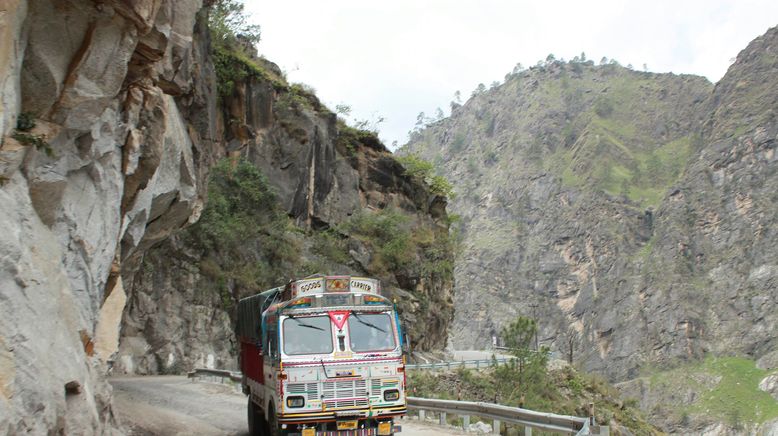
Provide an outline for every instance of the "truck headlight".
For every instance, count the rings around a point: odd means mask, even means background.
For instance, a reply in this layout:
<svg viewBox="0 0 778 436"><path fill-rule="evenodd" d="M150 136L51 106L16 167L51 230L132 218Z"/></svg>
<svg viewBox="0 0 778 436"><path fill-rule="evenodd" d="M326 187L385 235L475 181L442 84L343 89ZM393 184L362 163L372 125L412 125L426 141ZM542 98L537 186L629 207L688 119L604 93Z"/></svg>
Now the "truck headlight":
<svg viewBox="0 0 778 436"><path fill-rule="evenodd" d="M286 403L287 407L292 408L298 408L303 407L305 403L305 399L301 396L291 396L286 399Z"/></svg>
<svg viewBox="0 0 778 436"><path fill-rule="evenodd" d="M396 401L400 398L400 394L398 390L394 389L392 390L388 390L383 393L384 400L387 401Z"/></svg>

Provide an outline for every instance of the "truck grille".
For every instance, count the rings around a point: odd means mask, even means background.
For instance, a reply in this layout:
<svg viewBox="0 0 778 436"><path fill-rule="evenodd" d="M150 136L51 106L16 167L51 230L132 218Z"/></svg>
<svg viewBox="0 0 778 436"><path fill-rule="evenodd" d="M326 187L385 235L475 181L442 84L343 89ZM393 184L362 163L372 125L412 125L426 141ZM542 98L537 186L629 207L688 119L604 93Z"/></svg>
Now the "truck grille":
<svg viewBox="0 0 778 436"><path fill-rule="evenodd" d="M318 383L289 383L287 386L287 390L290 395L306 395L307 401L318 400Z"/></svg>
<svg viewBox="0 0 778 436"><path fill-rule="evenodd" d="M359 407L368 405L367 395L368 395L366 382L363 378L356 380L345 380L324 382L322 386L322 398L328 407Z"/></svg>
<svg viewBox="0 0 778 436"><path fill-rule="evenodd" d="M399 379L390 378L388 379L380 379L376 378L371 380L371 396L376 397L381 397L382 393L382 389L391 388L397 388L399 385Z"/></svg>

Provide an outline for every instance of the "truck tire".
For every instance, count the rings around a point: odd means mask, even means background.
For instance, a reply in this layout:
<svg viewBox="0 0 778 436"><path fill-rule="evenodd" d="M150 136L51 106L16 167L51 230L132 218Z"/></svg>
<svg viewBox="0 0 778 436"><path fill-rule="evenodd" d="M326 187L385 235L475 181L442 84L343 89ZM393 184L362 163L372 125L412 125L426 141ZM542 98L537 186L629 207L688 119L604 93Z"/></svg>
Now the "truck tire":
<svg viewBox="0 0 778 436"><path fill-rule="evenodd" d="M273 405L272 404L269 406L268 417L268 436L283 436L287 433L281 427L278 422Z"/></svg>
<svg viewBox="0 0 778 436"><path fill-rule="evenodd" d="M266 436L266 424L263 413L249 397L247 410L248 414L248 424L249 436Z"/></svg>

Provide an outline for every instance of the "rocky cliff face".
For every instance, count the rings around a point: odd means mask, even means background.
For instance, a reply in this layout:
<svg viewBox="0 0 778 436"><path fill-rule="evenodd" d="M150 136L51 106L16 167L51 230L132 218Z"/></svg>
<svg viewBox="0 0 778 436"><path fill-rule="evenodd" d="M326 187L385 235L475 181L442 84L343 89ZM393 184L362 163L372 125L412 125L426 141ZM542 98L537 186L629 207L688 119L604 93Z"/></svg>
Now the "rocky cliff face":
<svg viewBox="0 0 778 436"><path fill-rule="evenodd" d="M223 116L230 121L226 139L232 158L224 175L212 178L212 189L233 189L227 186L257 170L267 178L252 185L264 185L262 196L256 198L257 210L249 212L265 230L262 234L243 233L240 244L233 244L228 236L202 237L211 227L231 220L225 216L210 216L221 200L212 198L202 222L149 252L130 287L131 297L124 317L119 364L122 371L140 373L175 372L199 366L230 368L236 366L236 350L232 330L234 307L238 299L311 273L338 273L378 276L385 289L396 298L414 345L418 350L443 349L452 312L452 274L418 267L450 261L446 199L430 193L422 182L406 175L404 170L373 134L344 126L310 91L299 85L287 85L275 65L255 58L250 66L262 72L236 83L223 102ZM402 263L382 257L382 232L388 230L408 235L408 240L394 240L405 246ZM442 245L444 251L429 253L426 248ZM247 194L239 190L230 190L226 197Z"/></svg>
<svg viewBox="0 0 778 436"><path fill-rule="evenodd" d="M95 355L95 333L104 300L121 285L119 272L133 269L132 262L142 251L182 226L197 219L203 203L204 177L214 149L207 139L218 136L202 109L215 106L211 65L204 50L203 28L196 26L200 1L69 1L5 1L0 12L3 36L0 52L2 141L0 152L0 218L3 230L0 240L0 396L0 434L94 434L110 432L115 423L110 406L110 389L103 379L104 368Z"/></svg>
<svg viewBox="0 0 778 436"><path fill-rule="evenodd" d="M586 369L606 374L614 381L635 378L644 364L664 365L714 354L737 354L757 359L776 350L775 250L776 238L770 229L776 220L775 174L776 162L776 50L778 31L773 29L748 46L715 88L700 77L633 72L615 65L552 62L517 74L498 87L475 96L449 117L416 134L404 151L437 160L441 172L455 182L460 195L450 207L463 218L464 251L456 264L455 317L451 339L456 348L487 347L488 339L518 313L539 319L540 342L566 354L572 343L575 359Z"/></svg>

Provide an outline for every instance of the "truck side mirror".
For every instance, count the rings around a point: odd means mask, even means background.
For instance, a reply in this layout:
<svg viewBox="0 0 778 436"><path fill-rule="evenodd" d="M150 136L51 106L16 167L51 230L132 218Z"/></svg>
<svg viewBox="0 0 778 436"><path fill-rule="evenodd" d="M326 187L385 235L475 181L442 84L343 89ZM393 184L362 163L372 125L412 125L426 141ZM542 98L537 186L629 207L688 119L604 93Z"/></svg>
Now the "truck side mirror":
<svg viewBox="0 0 778 436"><path fill-rule="evenodd" d="M406 354L410 353L410 344L409 339L407 333L403 333L402 344L402 351L405 355Z"/></svg>

